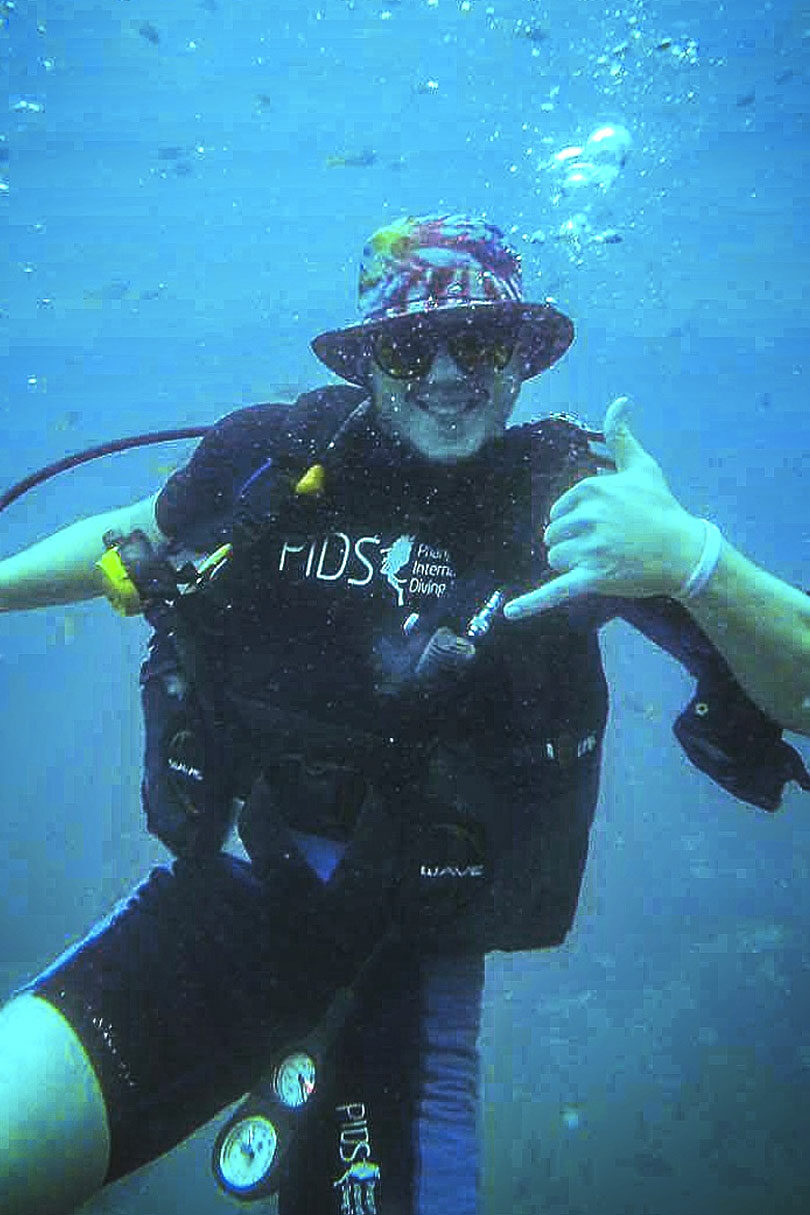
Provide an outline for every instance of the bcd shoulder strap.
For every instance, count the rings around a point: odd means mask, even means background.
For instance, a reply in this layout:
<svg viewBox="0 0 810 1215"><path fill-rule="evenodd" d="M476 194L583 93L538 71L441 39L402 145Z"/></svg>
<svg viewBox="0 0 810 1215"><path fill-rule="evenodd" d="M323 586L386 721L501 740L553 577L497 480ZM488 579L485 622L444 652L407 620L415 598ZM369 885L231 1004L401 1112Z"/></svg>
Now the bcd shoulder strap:
<svg viewBox="0 0 810 1215"><path fill-rule="evenodd" d="M346 385L329 385L303 394L298 397L287 418L288 428L281 445L281 450L287 459L317 460L322 454L325 447L332 441L359 406L367 399L368 395L364 389Z"/></svg>

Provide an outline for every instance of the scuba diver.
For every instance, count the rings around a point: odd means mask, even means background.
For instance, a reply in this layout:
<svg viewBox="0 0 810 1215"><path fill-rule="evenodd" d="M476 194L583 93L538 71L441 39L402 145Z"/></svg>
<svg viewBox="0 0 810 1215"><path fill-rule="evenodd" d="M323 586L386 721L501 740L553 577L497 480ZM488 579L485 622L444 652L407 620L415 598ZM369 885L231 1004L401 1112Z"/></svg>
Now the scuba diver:
<svg viewBox="0 0 810 1215"><path fill-rule="evenodd" d="M676 658L696 680L695 692L675 723L675 735L691 761L743 801L775 811L790 779L810 789L810 777L766 705L756 703L750 656L724 651L727 631L697 605L732 552L716 531L677 505L626 427L623 401L610 407L604 435L563 414L508 427L522 384L557 362L573 341L573 323L550 302L524 302L519 259L496 226L475 217L446 215L399 219L374 233L362 252L359 323L317 336L313 351L342 380L296 400L238 409L210 428L188 462L151 498L72 525L0 564L0 606L8 611L105 595L125 614L143 613L153 628L141 679L145 726L143 801L148 827L174 854L87 936L13 995L0 1015L0 1214L60 1213L169 1150L266 1076L280 1115L276 1125L256 1106L217 1142L216 1177L234 1197L276 1194L280 1215L472 1215L478 1208L478 1034L486 952L558 947L574 921L598 790L608 699L597 637L601 625L620 615ZM619 539L591 544L610 522L583 518L602 484L628 487ZM306 1107L270 1189L263 1178L288 1112Z"/></svg>

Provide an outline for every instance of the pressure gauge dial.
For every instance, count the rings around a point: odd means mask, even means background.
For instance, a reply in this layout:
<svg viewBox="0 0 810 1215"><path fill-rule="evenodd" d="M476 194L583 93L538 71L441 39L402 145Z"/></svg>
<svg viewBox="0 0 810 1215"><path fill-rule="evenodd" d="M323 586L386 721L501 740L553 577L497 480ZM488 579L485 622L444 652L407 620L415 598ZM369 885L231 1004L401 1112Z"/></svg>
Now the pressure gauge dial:
<svg viewBox="0 0 810 1215"><path fill-rule="evenodd" d="M278 1141L276 1130L270 1119L259 1113L252 1113L233 1123L222 1138L215 1155L215 1171L222 1186L237 1197L249 1197L263 1187L273 1167Z"/></svg>
<svg viewBox="0 0 810 1215"><path fill-rule="evenodd" d="M274 1076L273 1085L276 1094L281 1103L288 1108L297 1108L306 1104L315 1089L316 1075L316 1066L312 1057L305 1052L300 1051L291 1054L283 1059L278 1065Z"/></svg>

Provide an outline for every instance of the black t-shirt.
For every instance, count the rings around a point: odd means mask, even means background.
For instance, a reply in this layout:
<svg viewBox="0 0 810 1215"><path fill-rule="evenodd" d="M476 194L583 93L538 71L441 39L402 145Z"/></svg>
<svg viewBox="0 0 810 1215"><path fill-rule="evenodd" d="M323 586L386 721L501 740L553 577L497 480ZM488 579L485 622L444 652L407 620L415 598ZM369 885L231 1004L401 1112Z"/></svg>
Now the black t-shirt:
<svg viewBox="0 0 810 1215"><path fill-rule="evenodd" d="M541 517L556 494L551 485L587 458L587 440L573 426L541 442L525 428L515 428L476 457L457 466L430 465L382 434L364 417L330 450L329 440L357 399L353 389L349 397L323 403L325 418L315 419L320 441L312 440L311 405L251 407L224 418L200 445L187 466L172 477L157 500L159 527L176 542L212 548L228 537L243 506L278 518L248 559L236 562L219 591L227 602L217 643L225 681L241 712L269 710L274 732L279 728L274 708L287 717L302 713L355 744L359 736L408 733L410 739L440 729L468 740L477 736L493 756L506 735L515 748L536 737L541 701L555 718L565 709L571 730L600 737L606 710L593 611L584 623L570 615L498 627L480 648L476 671L445 693L419 691L412 679L415 661L440 624L462 634L473 616L499 588L528 589L546 568ZM294 484L316 459L326 465L324 492L315 498L295 495Z"/></svg>

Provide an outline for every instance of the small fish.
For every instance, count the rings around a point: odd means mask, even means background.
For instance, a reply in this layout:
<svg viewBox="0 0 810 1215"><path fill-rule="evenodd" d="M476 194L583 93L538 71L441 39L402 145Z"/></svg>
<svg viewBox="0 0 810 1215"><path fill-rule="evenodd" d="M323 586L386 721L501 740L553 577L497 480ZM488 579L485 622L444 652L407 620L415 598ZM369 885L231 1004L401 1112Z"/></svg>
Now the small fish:
<svg viewBox="0 0 810 1215"><path fill-rule="evenodd" d="M749 106L755 102L756 98L756 93L753 89L743 94L738 96L735 103L738 108L741 108Z"/></svg>
<svg viewBox="0 0 810 1215"><path fill-rule="evenodd" d="M365 149L357 153L346 155L336 155L328 157L326 163L327 167L368 167L376 163L377 159L377 154L371 149Z"/></svg>
<svg viewBox="0 0 810 1215"><path fill-rule="evenodd" d="M52 425L53 432L61 433L73 429L78 425L81 419L81 413L77 410L72 409L66 411L58 417Z"/></svg>
<svg viewBox="0 0 810 1215"><path fill-rule="evenodd" d="M153 45L158 45L160 42L160 35L158 30L149 22L144 22L139 25L137 30L138 34Z"/></svg>
<svg viewBox="0 0 810 1215"><path fill-rule="evenodd" d="M619 1163L630 1166L640 1175L649 1178L660 1178L672 1176L675 1170L664 1158L656 1153L647 1151L640 1151L629 1157L620 1158Z"/></svg>
<svg viewBox="0 0 810 1215"><path fill-rule="evenodd" d="M790 934L784 926L778 923L766 923L740 927L730 932L720 932L705 940L694 943L691 948L693 953L707 955L715 954L726 957L744 954L749 955L765 955L780 952L789 947L791 942Z"/></svg>
<svg viewBox="0 0 810 1215"><path fill-rule="evenodd" d="M607 229L601 232L595 233L591 238L591 243L598 244L615 244L622 243L623 239L621 233L614 229Z"/></svg>
<svg viewBox="0 0 810 1215"><path fill-rule="evenodd" d="M125 280L112 280L101 288L84 291L84 300L89 303L101 303L113 301L119 301L127 297L131 284Z"/></svg>
<svg viewBox="0 0 810 1215"><path fill-rule="evenodd" d="M535 43L540 43L546 41L549 37L549 31L543 27L526 22L522 20L518 20L515 25L513 32L513 36L524 38Z"/></svg>

